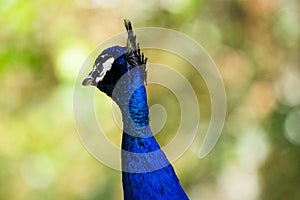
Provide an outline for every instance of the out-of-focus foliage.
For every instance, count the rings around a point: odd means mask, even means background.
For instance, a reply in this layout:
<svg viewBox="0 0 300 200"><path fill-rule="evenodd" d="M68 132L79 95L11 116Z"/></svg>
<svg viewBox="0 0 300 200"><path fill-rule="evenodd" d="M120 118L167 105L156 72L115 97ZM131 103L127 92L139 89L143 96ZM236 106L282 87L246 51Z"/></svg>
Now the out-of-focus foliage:
<svg viewBox="0 0 300 200"><path fill-rule="evenodd" d="M192 199L252 200L283 199L295 200L300 199L300 92L299 88L300 82L300 2L296 0L176 0L130 1L114 0L96 0L38 1L2 0L0 4L0 111L0 199L28 200L39 199L122 199L121 177L120 173L102 165L92 158L83 147L77 135L73 119L72 104L73 87L78 72L87 55L100 43L112 35L123 31L122 20L129 17L135 27L156 26L175 29L188 35L203 45L217 64L222 75L226 87L228 111L225 127L219 142L210 155L201 161L196 156L199 146L193 146L185 155L175 162L175 168L187 192ZM178 124L178 104L168 91L155 86L149 86L149 104L161 103L168 112L166 126L157 136L160 143L165 144L174 136L165 134L175 131L173 124ZM205 91L205 83L186 69L190 81L197 86L203 88L204 94L198 94L201 108L205 114L201 118L206 124L209 119L209 99ZM118 145L121 137L120 129L110 128L107 136ZM103 95L99 97L104 101L108 99ZM100 120L105 120L105 116L99 116ZM99 110L108 108L100 105ZM172 60L167 64L172 66Z"/></svg>

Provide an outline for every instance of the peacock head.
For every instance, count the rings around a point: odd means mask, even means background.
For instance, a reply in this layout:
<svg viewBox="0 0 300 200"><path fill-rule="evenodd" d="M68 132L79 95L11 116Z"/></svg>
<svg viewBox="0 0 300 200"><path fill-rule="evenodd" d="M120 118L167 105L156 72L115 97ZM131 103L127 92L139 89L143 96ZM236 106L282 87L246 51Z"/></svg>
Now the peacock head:
<svg viewBox="0 0 300 200"><path fill-rule="evenodd" d="M83 80L82 85L85 86L90 85L95 86L101 91L105 93L109 96L111 96L113 90L118 81L128 70L126 58L126 48L118 46L114 46L104 50L96 59L92 70L87 77Z"/></svg>
<svg viewBox="0 0 300 200"><path fill-rule="evenodd" d="M131 71L134 78L127 76L127 80L131 79L131 85L134 81L138 83L140 79L144 83L146 78L146 73L145 69L147 60L144 56L140 51L139 44L136 43L136 37L133 33L132 26L129 20L124 20L124 21L128 36L127 43L125 47L118 46L114 46L106 49L100 53L95 61L94 65L92 70L87 77L83 80L82 85L85 86L90 85L95 86L101 91L105 93L111 97L115 87L122 76Z"/></svg>

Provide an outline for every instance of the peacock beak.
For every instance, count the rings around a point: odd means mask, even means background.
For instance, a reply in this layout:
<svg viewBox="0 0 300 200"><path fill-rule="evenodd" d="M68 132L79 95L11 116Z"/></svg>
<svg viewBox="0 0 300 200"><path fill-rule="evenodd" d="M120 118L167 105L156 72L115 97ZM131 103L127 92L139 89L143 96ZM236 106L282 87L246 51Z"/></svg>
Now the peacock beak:
<svg viewBox="0 0 300 200"><path fill-rule="evenodd" d="M90 76L88 76L83 80L82 85L85 86L92 85L96 85L95 82L94 78Z"/></svg>

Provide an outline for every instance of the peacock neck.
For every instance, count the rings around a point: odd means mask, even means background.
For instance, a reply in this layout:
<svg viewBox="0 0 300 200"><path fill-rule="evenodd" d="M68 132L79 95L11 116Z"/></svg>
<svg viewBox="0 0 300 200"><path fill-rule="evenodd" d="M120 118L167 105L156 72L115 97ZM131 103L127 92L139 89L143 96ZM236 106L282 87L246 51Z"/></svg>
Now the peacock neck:
<svg viewBox="0 0 300 200"><path fill-rule="evenodd" d="M121 108L123 115L123 124L122 153L122 179L124 195L124 200L140 199L151 200L149 199L165 200L169 199L176 200L186 200L188 199L183 190L175 173L173 168L164 154L152 133L149 126L148 113L149 115L147 101L145 86L140 86L133 92L128 101L128 105Z"/></svg>
<svg viewBox="0 0 300 200"><path fill-rule="evenodd" d="M139 199L161 199L184 200L188 199L180 185L173 168L164 154L152 133L149 124L149 114L146 91L141 73L138 71L129 71L128 76L120 80L112 97L118 104L122 112L123 130L121 158L122 166L122 179L124 195L124 200Z"/></svg>
<svg viewBox="0 0 300 200"><path fill-rule="evenodd" d="M146 94L145 86L141 86L135 90L130 97L128 101L128 105L125 106L121 108L122 114L123 125L123 129L125 133L135 137L144 138L152 136L151 129L150 131L149 124L149 116L148 118L149 113Z"/></svg>
<svg viewBox="0 0 300 200"><path fill-rule="evenodd" d="M143 172L156 170L168 165L169 163L153 135L149 126L149 117L148 119L149 111L147 101L146 88L145 90L143 75L143 71L134 68L125 74L118 82L114 89L112 96L113 100L118 104L122 113L123 126L122 149L122 170L128 172Z"/></svg>
<svg viewBox="0 0 300 200"><path fill-rule="evenodd" d="M125 133L132 136L136 137L141 138L151 137L152 135L151 131L149 127L149 111L148 107L146 89L145 89L143 76L141 76L142 72L137 69L132 69L124 76L119 80L116 86L112 95L113 100L118 104L122 113L123 127Z"/></svg>
<svg viewBox="0 0 300 200"><path fill-rule="evenodd" d="M128 105L121 107L122 112L123 128L123 132L122 149L129 152L140 153L146 153L155 151L160 149L160 148L153 135L149 125L149 117L148 119L149 112L148 107L145 87L142 85L135 90L130 97L128 101Z"/></svg>

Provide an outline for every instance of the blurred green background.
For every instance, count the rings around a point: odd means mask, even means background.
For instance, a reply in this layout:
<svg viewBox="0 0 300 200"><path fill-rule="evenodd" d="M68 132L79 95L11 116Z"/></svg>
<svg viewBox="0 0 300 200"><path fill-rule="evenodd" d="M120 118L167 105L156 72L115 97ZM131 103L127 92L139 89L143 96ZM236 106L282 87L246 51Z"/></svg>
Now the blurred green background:
<svg viewBox="0 0 300 200"><path fill-rule="evenodd" d="M197 156L199 145L195 145L182 157L173 164L190 199L255 200L300 200L300 39L300 2L296 0L173 0L152 0L148 1L130 0L70 0L62 1L50 0L38 1L2 0L0 4L0 110L0 199L24 200L51 199L122 199L121 173L101 164L88 153L81 143L77 134L73 118L72 101L74 85L79 69L89 54L99 44L111 36L124 30L123 23L124 17L130 19L135 27L161 27L170 28L184 33L201 43L217 64L225 82L228 109L226 122L221 138L209 156L201 160ZM169 133L173 132L172 123L178 119L178 115L169 112L177 109L176 102L168 104L171 94L159 87L149 86L149 104L164 102L170 106L166 126L158 136L159 143L163 144L170 139ZM205 121L209 121L209 97L198 93L204 114L200 117ZM121 130L111 127L106 135L118 146L121 136ZM189 80L196 84L200 81L191 75ZM109 101L107 97L99 93L101 100ZM204 91L205 87L203 80L200 84ZM105 120L103 115L98 118Z"/></svg>

